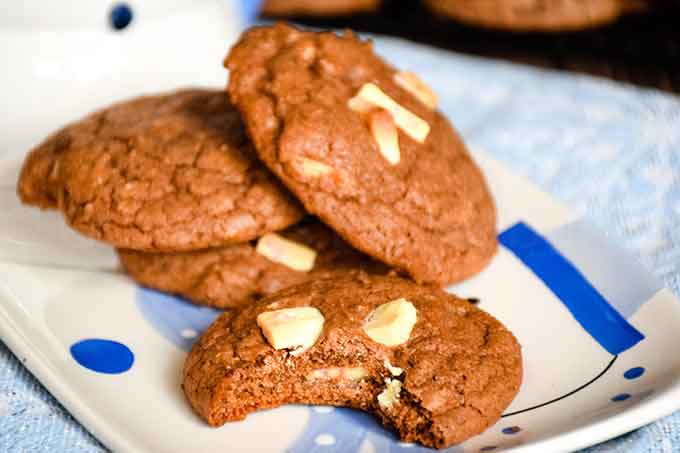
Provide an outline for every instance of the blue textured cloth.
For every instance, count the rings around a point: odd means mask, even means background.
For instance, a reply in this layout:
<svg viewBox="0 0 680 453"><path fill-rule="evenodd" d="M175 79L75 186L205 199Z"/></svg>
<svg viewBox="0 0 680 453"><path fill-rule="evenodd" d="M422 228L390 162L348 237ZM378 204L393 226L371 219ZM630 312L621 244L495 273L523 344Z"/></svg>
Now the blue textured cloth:
<svg viewBox="0 0 680 453"><path fill-rule="evenodd" d="M608 234L611 240L621 244L676 293L680 293L680 99L663 93L570 74L546 71L457 55L393 40L377 39L377 48L399 67L416 71L440 93L442 107L472 148L484 149L516 172L533 181ZM105 448L85 431L27 371L4 345L0 345L0 451L100 451ZM680 451L680 412L636 431L585 450L589 452L655 452L666 453Z"/></svg>

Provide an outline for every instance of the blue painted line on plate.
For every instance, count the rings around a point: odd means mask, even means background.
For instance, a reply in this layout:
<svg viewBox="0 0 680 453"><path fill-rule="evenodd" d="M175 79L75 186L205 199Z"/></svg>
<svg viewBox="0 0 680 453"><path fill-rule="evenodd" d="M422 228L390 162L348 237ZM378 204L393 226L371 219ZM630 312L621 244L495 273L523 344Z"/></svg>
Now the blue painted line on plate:
<svg viewBox="0 0 680 453"><path fill-rule="evenodd" d="M519 222L500 234L499 241L530 269L560 300L584 329L605 349L610 353L616 355L632 347L644 338L644 335L627 322L590 283L586 277L553 246L544 238L523 222Z"/></svg>

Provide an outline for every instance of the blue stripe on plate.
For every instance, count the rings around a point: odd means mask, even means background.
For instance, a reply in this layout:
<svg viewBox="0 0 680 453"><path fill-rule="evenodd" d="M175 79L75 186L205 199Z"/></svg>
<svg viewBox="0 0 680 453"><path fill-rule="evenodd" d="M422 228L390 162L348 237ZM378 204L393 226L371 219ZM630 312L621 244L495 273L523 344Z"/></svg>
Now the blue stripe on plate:
<svg viewBox="0 0 680 453"><path fill-rule="evenodd" d="M544 238L523 222L519 222L502 233L499 237L500 242L515 255L558 297L579 323L600 345L610 353L616 355L632 347L645 337L625 320L589 282L584 275Z"/></svg>

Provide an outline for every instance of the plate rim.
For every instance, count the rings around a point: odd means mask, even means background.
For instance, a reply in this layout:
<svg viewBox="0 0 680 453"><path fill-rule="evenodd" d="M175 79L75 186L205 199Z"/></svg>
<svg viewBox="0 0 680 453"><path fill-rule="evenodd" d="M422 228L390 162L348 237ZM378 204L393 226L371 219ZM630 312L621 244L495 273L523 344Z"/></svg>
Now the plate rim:
<svg viewBox="0 0 680 453"><path fill-rule="evenodd" d="M97 411L84 402L78 395L76 389L55 371L42 352L21 330L14 319L10 317L4 303L0 303L0 338L17 359L31 374L69 413L89 434L106 447L113 451L140 451L140 445L135 445L127 440L123 434L119 432L107 422L105 417L98 416ZM15 304L13 297L4 285L0 285L0 301Z"/></svg>
<svg viewBox="0 0 680 453"><path fill-rule="evenodd" d="M38 346L25 335L20 326L21 321L11 316L7 307L15 305L14 294L0 281L0 321L0 338L15 356L60 404L99 442L113 451L145 451L145 447L134 437L129 438L110 424L105 417L99 416L97 410L84 403L76 390L51 365ZM678 374L659 392L625 410L598 421L563 431L529 443L510 447L500 451L523 453L545 451L570 451L594 445L632 431L672 413L680 409L680 374ZM526 177L516 173L500 160L479 149L471 149L471 155L501 168L510 174L523 180L535 190L546 196L561 209L573 215L572 211L559 200ZM678 303L680 299L669 289L663 286L654 297L663 295ZM635 259L628 250L623 250L630 259ZM36 268L40 266L21 264L22 267ZM652 273L645 267L648 274Z"/></svg>

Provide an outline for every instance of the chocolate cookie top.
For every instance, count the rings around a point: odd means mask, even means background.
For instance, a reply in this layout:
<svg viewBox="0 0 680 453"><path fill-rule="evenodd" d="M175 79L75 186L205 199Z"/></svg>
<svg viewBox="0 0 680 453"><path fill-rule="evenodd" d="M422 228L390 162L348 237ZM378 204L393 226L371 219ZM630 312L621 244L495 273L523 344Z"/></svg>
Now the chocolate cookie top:
<svg viewBox="0 0 680 453"><path fill-rule="evenodd" d="M189 250L246 241L294 223L303 216L303 211L287 192L256 159L237 112L228 102L223 91L190 89L162 95L142 97L116 104L93 114L58 131L29 154L22 170L17 189L22 202L46 208L55 207L61 210L70 226L86 235L119 247L150 251L168 251Z"/></svg>
<svg viewBox="0 0 680 453"><path fill-rule="evenodd" d="M194 346L185 363L183 389L194 410L213 426L243 418L252 411L292 403L328 404L353 407L373 413L387 426L396 430L402 440L439 448L460 442L492 425L518 392L522 378L522 361L520 347L513 335L496 319L467 302L433 287L422 286L396 277L379 277L359 273L339 278L316 280L287 289L237 311L228 312L218 318ZM307 349L287 348L287 345L301 345Z"/></svg>
<svg viewBox="0 0 680 453"><path fill-rule="evenodd" d="M228 90L232 101L240 111L260 158L302 202L309 212L315 214L358 249L397 268L406 270L416 281L446 284L460 280L477 272L489 261L496 248L495 208L482 176L459 137L444 117L433 108L436 98L413 74L398 72L374 54L370 43L359 40L351 33L344 34L303 32L279 23L272 27L253 28L245 33L229 54L226 63L231 72ZM392 112L378 108L365 99L378 103Z"/></svg>
<svg viewBox="0 0 680 453"><path fill-rule="evenodd" d="M240 244L191 252L163 253L151 253L122 249L117 250L123 269L135 280L143 285L162 291L180 295L195 303L220 308L231 308L249 304L262 297L303 282L353 270L361 269L371 273L387 274L390 268L353 249L332 231L316 220L307 220L279 232L280 237L312 249L316 254L312 268L307 271L301 271L272 260L259 252L256 242Z"/></svg>

